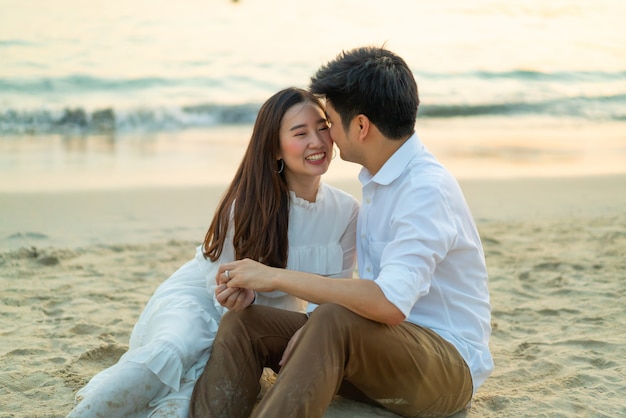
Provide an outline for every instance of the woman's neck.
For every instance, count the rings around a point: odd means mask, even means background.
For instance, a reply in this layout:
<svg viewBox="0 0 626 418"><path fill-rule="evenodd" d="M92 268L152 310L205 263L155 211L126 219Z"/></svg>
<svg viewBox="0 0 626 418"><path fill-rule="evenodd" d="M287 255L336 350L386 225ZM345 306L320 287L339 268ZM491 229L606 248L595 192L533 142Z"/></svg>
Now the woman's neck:
<svg viewBox="0 0 626 418"><path fill-rule="evenodd" d="M317 195L321 179L321 176L315 177L309 177L297 179L287 179L287 183L289 190L293 191L296 196L309 202L315 202Z"/></svg>

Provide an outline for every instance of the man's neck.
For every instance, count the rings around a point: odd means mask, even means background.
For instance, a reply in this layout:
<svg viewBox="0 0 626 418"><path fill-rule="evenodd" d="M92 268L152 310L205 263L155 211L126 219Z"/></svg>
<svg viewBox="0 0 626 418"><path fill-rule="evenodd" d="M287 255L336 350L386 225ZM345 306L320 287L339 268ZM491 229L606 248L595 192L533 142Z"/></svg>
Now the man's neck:
<svg viewBox="0 0 626 418"><path fill-rule="evenodd" d="M389 159L412 135L406 137L401 139L390 139L381 135L374 139L375 140L370 143L371 147L368 151L368 157L363 165L373 177L378 172Z"/></svg>

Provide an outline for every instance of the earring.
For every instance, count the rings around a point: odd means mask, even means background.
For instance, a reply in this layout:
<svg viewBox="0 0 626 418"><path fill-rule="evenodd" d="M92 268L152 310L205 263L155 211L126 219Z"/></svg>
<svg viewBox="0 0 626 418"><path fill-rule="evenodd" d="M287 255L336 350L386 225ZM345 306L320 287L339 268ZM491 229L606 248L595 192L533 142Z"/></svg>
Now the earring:
<svg viewBox="0 0 626 418"><path fill-rule="evenodd" d="M333 145L333 151L332 155L331 160L334 160L336 156L337 152L336 148Z"/></svg>
<svg viewBox="0 0 626 418"><path fill-rule="evenodd" d="M279 162L280 160L280 167L278 171L275 172L279 174L282 173L284 170L284 160L280 159Z"/></svg>

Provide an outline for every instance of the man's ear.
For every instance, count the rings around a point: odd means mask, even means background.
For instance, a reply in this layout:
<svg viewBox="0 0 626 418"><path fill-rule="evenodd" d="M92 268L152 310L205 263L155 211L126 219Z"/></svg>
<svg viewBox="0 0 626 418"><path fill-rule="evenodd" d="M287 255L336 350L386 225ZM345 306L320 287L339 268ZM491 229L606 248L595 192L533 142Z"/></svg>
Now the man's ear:
<svg viewBox="0 0 626 418"><path fill-rule="evenodd" d="M356 126L359 130L358 138L359 142L363 142L369 133L371 127L371 123L369 119L366 115L362 114L358 114L356 117Z"/></svg>

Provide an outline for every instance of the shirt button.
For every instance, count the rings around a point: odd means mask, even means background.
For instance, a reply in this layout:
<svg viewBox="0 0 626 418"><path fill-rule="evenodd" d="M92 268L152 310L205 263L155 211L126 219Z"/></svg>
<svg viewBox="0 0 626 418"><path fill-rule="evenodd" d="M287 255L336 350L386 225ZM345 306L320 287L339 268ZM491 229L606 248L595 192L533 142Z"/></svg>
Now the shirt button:
<svg viewBox="0 0 626 418"><path fill-rule="evenodd" d="M366 270L368 273L371 272L371 268L369 267L367 267Z"/></svg>
<svg viewBox="0 0 626 418"><path fill-rule="evenodd" d="M362 233L361 236L362 239L365 239L366 238L366 234L364 233Z"/></svg>
<svg viewBox="0 0 626 418"><path fill-rule="evenodd" d="M371 204L371 199L370 198L366 198L366 204Z"/></svg>

